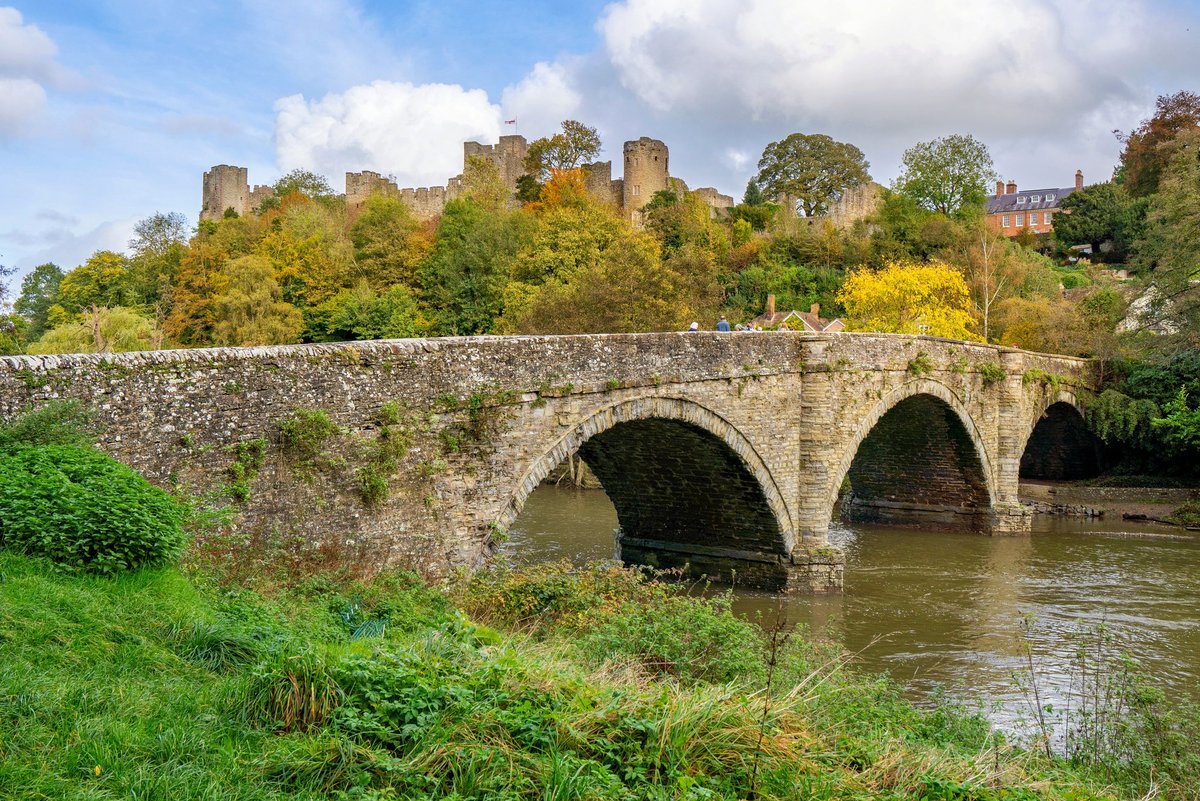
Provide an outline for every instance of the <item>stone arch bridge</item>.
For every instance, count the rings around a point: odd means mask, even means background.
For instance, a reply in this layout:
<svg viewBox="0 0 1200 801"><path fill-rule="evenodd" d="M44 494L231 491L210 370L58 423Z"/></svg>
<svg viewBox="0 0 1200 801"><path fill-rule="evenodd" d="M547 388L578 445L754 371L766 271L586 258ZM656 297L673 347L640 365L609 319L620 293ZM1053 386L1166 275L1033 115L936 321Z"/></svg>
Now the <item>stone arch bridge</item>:
<svg viewBox="0 0 1200 801"><path fill-rule="evenodd" d="M580 454L602 482L619 515L619 552L628 561L691 568L744 583L818 591L841 587L842 557L826 536L834 513L861 520L947 526L1008 535L1028 531L1029 518L1017 498L1019 476L1072 477L1096 472L1097 452L1078 414L1079 398L1097 387L1088 361L934 338L892 335L773 332L456 338L94 355L0 357L0 414L8 416L51 399L77 399L95 410L103 448L158 483L221 496L237 511L236 528L258 546L352 553L367 567L396 563L435 575L479 563L491 553L533 489L568 455ZM323 410L338 427L306 451L282 433L282 422Z"/></svg>

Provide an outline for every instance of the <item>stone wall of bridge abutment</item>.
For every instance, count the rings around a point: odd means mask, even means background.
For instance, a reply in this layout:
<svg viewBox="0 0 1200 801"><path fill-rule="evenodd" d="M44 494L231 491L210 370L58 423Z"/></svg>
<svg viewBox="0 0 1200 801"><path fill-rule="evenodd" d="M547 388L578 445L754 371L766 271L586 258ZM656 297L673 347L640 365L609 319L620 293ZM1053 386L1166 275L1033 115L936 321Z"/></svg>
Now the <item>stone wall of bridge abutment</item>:
<svg viewBox="0 0 1200 801"><path fill-rule="evenodd" d="M610 454L608 489L623 523L626 557L668 565L684 561L805 589L830 589L840 585L840 558L827 540L829 518L857 447L896 400L922 393L940 399L970 420L1000 524L1020 530L1022 520L1004 511L1015 499L1021 447L1050 398L1041 385L1021 380L1030 366L1064 378L1053 390L1059 400L1087 384L1085 364L934 339L864 335L817 337L782 332L455 338L95 355L0 358L0 415L53 399L75 398L96 411L101 447L161 485L177 485L201 493L225 492L243 536L298 550L345 550L369 569L392 563L438 576L485 560L540 480L569 453ZM298 410L325 410L339 428L314 459L301 459L281 442L280 422ZM268 442L244 500L229 498L239 443ZM379 459L379 436L388 426L407 446L394 465ZM387 472L388 496L368 504L361 490L365 473ZM1007 379L985 388L971 366L985 360L1005 363ZM674 531L655 505L667 504L681 519ZM923 352L930 366L918 376L910 364ZM686 503L679 488L700 494L705 503ZM621 460L642 476L621 476Z"/></svg>

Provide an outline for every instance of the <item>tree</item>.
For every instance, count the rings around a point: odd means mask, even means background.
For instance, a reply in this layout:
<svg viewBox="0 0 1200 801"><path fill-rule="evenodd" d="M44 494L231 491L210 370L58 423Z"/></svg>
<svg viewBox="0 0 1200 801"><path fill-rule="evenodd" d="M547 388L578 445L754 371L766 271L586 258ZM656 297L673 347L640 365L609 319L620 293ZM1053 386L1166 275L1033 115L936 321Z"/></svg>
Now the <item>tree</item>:
<svg viewBox="0 0 1200 801"><path fill-rule="evenodd" d="M63 271L54 263L46 263L37 266L22 279L20 295L13 305L14 310L27 320L25 335L28 341L37 340L50 326L48 320L51 307L57 303L59 287L64 277Z"/></svg>
<svg viewBox="0 0 1200 801"><path fill-rule="evenodd" d="M767 202L767 198L762 189L756 180L752 178L747 184L742 201L743 205L752 207L765 205Z"/></svg>
<svg viewBox="0 0 1200 801"><path fill-rule="evenodd" d="M421 299L433 319L434 332L440 335L473 335L493 332L497 318L503 310L503 297L519 253L527 242L530 216L524 213L503 211L490 214L470 199L457 199L447 204L437 229L433 246L420 269Z"/></svg>
<svg viewBox="0 0 1200 801"><path fill-rule="evenodd" d="M149 306L156 303L175 278L187 244L189 226L185 216L177 212L167 213L157 213L140 221L135 225L134 238L130 240L129 279L130 286L139 304Z"/></svg>
<svg viewBox="0 0 1200 801"><path fill-rule="evenodd" d="M360 281L352 288L346 289L314 311L314 315L322 319L319 339L325 341L365 340L414 337L420 333L423 323L416 302L408 288L402 285L394 286L380 295L365 281Z"/></svg>
<svg viewBox="0 0 1200 801"><path fill-rule="evenodd" d="M57 301L68 313L77 314L90 307L112 307L137 305L139 299L133 289L128 258L112 251L96 251L85 263L66 274L59 284Z"/></svg>
<svg viewBox="0 0 1200 801"><path fill-rule="evenodd" d="M782 140L768 144L758 163L758 173L750 185L760 187L766 195L777 198L785 196L798 205L804 216L811 217L827 213L831 204L837 201L847 189L870 181L869 165L860 149L853 145L836 141L827 135L794 133Z"/></svg>
<svg viewBox="0 0 1200 801"><path fill-rule="evenodd" d="M106 308L93 306L83 312L80 320L66 323L49 331L29 346L28 352L32 354L87 353L102 353L150 350L161 348L165 339L154 321L132 309L125 307Z"/></svg>
<svg viewBox="0 0 1200 801"><path fill-rule="evenodd" d="M548 180L553 170L572 170L594 160L601 150L601 142L596 129L577 121L568 119L561 122L562 131L550 137L539 138L529 145L525 162L526 172L541 181Z"/></svg>
<svg viewBox="0 0 1200 801"><path fill-rule="evenodd" d="M373 288L382 289L401 283L411 287L416 287L419 264L431 245L430 237L422 223L415 219L408 204L398 198L376 193L368 198L362 212L351 228L350 239L353 246L356 265L356 274L366 279Z"/></svg>
<svg viewBox="0 0 1200 801"><path fill-rule="evenodd" d="M299 341L304 322L300 311L292 305L282 300L282 291L270 263L262 257L246 256L228 263L223 269L229 281L226 289L212 299L213 343L220 346L244 346L286 344Z"/></svg>
<svg viewBox="0 0 1200 801"><path fill-rule="evenodd" d="M508 206L510 194L502 179L498 168L492 161L477 155L467 157L463 175L464 196L471 198L482 207L491 212Z"/></svg>
<svg viewBox="0 0 1200 801"><path fill-rule="evenodd" d="M1112 260L1122 262L1127 258L1134 243L1140 234L1146 211L1146 200L1132 198L1120 187L1110 182L1091 185L1067 195L1059 206L1068 213L1055 214L1053 224L1055 238L1065 246L1090 245L1094 257L1100 257L1102 243L1111 242L1113 246Z"/></svg>
<svg viewBox="0 0 1200 801"><path fill-rule="evenodd" d="M911 262L892 262L878 272L863 267L849 274L837 298L847 310L848 326L853 330L927 335L978 341L979 336L970 329L976 324L971 309L970 291L961 272L943 263L918 264Z"/></svg>
<svg viewBox="0 0 1200 801"><path fill-rule="evenodd" d="M1151 278L1159 287L1165 300L1164 313L1169 309L1172 316L1179 318L1185 332L1194 338L1198 329L1195 324L1200 316L1200 294L1195 281L1200 277L1200 259L1197 255L1197 244L1200 240L1200 129L1180 135L1165 147L1169 152L1169 159L1160 180L1159 191L1150 198L1143 237L1138 243L1135 265L1151 273Z"/></svg>
<svg viewBox="0 0 1200 801"><path fill-rule="evenodd" d="M992 159L987 147L972 136L955 134L925 142L921 142L906 150L902 157L903 171L894 183L894 188L927 209L949 215L955 214L965 206L982 204L986 196L988 184L996 178Z"/></svg>
<svg viewBox="0 0 1200 801"><path fill-rule="evenodd" d="M1200 128L1200 95L1186 90L1157 97L1155 114L1127 135L1116 134L1126 144L1121 156L1118 178L1132 197L1146 197L1158 191L1160 180L1171 154L1162 147L1180 134Z"/></svg>
<svg viewBox="0 0 1200 801"><path fill-rule="evenodd" d="M332 196L334 193L327 179L323 176L311 171L297 168L283 175L273 186L276 197L282 198L293 193L298 193L310 199L315 200Z"/></svg>

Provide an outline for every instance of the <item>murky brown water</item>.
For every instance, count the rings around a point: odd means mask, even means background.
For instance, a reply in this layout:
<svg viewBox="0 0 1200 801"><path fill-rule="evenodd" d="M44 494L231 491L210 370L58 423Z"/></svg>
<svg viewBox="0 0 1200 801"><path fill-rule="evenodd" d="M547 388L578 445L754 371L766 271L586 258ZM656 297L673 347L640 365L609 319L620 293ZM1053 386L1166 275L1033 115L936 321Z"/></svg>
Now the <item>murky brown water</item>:
<svg viewBox="0 0 1200 801"><path fill-rule="evenodd" d="M1103 623L1162 687L1200 702L1200 541L1145 539L1125 535L1172 531L1152 524L1037 517L1032 537L997 537L868 526L838 527L832 537L847 550L844 595L822 597L782 596L736 590L735 609L746 614L782 614L860 654L861 665L869 671L885 671L920 698L939 685L986 703L1001 702L1013 715L1024 703L1011 674L1024 666L1019 623L1024 615L1033 615L1033 655L1052 697L1064 692L1074 633ZM575 562L611 558L616 514L603 491L543 487L534 492L512 529L507 551L516 562L570 559Z"/></svg>

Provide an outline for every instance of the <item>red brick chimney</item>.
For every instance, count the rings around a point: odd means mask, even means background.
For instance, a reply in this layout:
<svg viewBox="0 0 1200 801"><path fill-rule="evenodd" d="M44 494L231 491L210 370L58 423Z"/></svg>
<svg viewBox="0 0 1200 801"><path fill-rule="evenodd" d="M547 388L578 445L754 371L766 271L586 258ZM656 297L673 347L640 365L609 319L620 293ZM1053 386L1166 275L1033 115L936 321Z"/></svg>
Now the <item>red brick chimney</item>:
<svg viewBox="0 0 1200 801"><path fill-rule="evenodd" d="M1004 195L1005 191L1004 182L997 179L996 184L996 197L1000 197Z"/></svg>
<svg viewBox="0 0 1200 801"><path fill-rule="evenodd" d="M767 296L766 313L769 316L773 316L775 313L775 297L772 293Z"/></svg>
<svg viewBox="0 0 1200 801"><path fill-rule="evenodd" d="M1013 194L1017 192L1017 185L1015 181L1010 180L1006 185L1006 194Z"/></svg>
<svg viewBox="0 0 1200 801"><path fill-rule="evenodd" d="M1081 170L1077 170L1075 174L1075 187L1076 191L1082 190L1083 186L1083 174Z"/></svg>
<svg viewBox="0 0 1200 801"><path fill-rule="evenodd" d="M810 307L810 313L815 317L819 317L820 307L820 303L813 303Z"/></svg>

